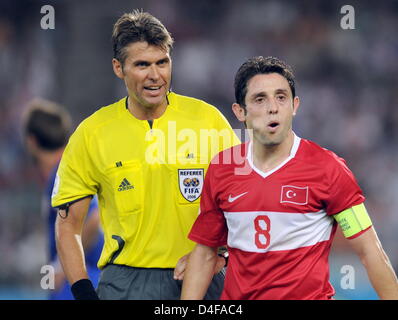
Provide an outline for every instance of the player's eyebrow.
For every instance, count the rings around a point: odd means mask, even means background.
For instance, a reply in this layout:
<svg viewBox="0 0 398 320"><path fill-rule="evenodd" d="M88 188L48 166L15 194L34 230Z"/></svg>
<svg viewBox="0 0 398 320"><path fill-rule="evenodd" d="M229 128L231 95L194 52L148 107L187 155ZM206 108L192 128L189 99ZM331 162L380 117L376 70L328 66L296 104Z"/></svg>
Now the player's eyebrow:
<svg viewBox="0 0 398 320"><path fill-rule="evenodd" d="M267 95L267 93L263 91L255 93L254 92L251 96L251 99L255 99L259 97L266 97Z"/></svg>
<svg viewBox="0 0 398 320"><path fill-rule="evenodd" d="M285 89L281 89L283 88L275 90L276 95L277 94L282 94L280 93L287 95L289 91L290 90Z"/></svg>
<svg viewBox="0 0 398 320"><path fill-rule="evenodd" d="M251 100L254 100L260 97L267 97L268 95L268 93L264 91L261 91L253 93L250 97ZM274 91L274 95L283 94L287 96L289 91L288 89L280 88L279 88Z"/></svg>

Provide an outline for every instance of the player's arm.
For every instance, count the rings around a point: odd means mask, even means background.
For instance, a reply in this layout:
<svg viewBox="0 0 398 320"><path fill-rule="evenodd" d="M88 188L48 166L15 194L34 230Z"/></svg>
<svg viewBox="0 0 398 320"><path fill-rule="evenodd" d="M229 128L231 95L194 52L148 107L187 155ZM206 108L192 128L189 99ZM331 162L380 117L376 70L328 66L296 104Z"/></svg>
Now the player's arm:
<svg viewBox="0 0 398 320"><path fill-rule="evenodd" d="M375 231L372 226L370 229L356 238L347 240L357 254L366 269L370 282L380 298L381 299L393 300L398 299L398 280L388 257L384 251Z"/></svg>
<svg viewBox="0 0 398 320"><path fill-rule="evenodd" d="M217 247L215 248L209 247L198 243L190 254L188 260L183 282L181 298L183 300L194 300L203 299L213 277L218 258L217 251Z"/></svg>
<svg viewBox="0 0 398 320"><path fill-rule="evenodd" d="M398 299L398 281L389 259L384 251L365 208L363 203L343 211L335 216L335 217L349 243L360 259L367 271L369 279L373 287L381 299Z"/></svg>
<svg viewBox="0 0 398 320"><path fill-rule="evenodd" d="M87 197L70 205L68 209L59 209L59 210L56 222L56 241L58 254L66 276L72 287L72 292L76 299L98 299L94 289L90 281L86 270L84 254L81 236L86 215L90 204L91 198Z"/></svg>
<svg viewBox="0 0 398 320"><path fill-rule="evenodd" d="M176 266L174 270L174 279L177 280L183 280L186 268L186 267L190 253L188 253L179 259ZM215 266L214 273L214 274L218 274L226 265L226 259L224 256L218 255L217 258L217 262Z"/></svg>

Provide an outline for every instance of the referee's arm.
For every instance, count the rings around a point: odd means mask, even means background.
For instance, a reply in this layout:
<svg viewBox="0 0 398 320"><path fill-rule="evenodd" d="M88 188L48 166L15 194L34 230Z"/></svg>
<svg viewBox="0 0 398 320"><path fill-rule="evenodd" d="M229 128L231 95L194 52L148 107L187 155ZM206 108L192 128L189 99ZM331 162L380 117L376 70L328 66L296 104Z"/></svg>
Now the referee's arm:
<svg viewBox="0 0 398 320"><path fill-rule="evenodd" d="M86 269L85 263L84 252L82 244L81 236L85 218L87 214L91 198L87 197L70 205L68 211L64 210L59 210L56 221L56 242L59 258L66 276L71 285L82 279L89 279Z"/></svg>

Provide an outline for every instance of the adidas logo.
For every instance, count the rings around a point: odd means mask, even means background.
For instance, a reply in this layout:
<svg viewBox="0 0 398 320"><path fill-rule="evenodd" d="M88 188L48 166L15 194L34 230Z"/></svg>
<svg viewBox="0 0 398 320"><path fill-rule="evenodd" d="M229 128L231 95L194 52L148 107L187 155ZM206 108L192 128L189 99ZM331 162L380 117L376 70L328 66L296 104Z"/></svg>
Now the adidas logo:
<svg viewBox="0 0 398 320"><path fill-rule="evenodd" d="M123 191L131 189L134 189L134 186L131 185L129 181L125 178L124 178L120 185L119 184L118 191Z"/></svg>

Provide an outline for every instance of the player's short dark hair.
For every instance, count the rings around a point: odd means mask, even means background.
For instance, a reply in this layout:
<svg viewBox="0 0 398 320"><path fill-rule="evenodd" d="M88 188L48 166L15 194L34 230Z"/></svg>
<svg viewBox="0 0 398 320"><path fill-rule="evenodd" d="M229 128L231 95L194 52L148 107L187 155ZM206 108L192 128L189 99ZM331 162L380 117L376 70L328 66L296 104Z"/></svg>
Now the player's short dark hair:
<svg viewBox="0 0 398 320"><path fill-rule="evenodd" d="M40 148L50 151L56 150L66 145L72 128L72 122L69 113L61 106L53 102L44 99L36 98L30 102L28 107L24 114L23 125L25 136L33 136L37 142Z"/></svg>
<svg viewBox="0 0 398 320"><path fill-rule="evenodd" d="M169 32L161 22L157 18L146 12L135 10L132 12L123 14L114 25L113 29L112 38L114 58L120 61L123 66L127 55L125 48L129 45L129 44L142 41L155 46L161 47L162 49L170 51L172 48L174 40Z"/></svg>
<svg viewBox="0 0 398 320"><path fill-rule="evenodd" d="M251 78L258 74L262 74L277 73L285 77L289 84L293 97L295 97L295 78L291 67L281 60L274 57L269 57L257 56L247 60L238 70L236 74L234 83L236 103L240 104L241 106L245 106L245 99L247 92L247 84Z"/></svg>

